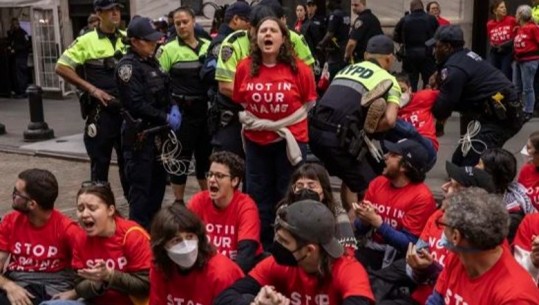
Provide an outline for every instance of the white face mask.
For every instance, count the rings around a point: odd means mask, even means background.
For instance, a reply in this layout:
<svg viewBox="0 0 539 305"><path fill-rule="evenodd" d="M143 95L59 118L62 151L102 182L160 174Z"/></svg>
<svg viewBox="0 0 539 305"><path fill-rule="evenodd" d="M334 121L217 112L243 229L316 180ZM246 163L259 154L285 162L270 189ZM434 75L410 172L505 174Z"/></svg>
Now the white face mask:
<svg viewBox="0 0 539 305"><path fill-rule="evenodd" d="M167 253L170 259L179 266L184 269L188 269L192 267L195 263L197 259L198 255L198 240L185 240L168 249Z"/></svg>
<svg viewBox="0 0 539 305"><path fill-rule="evenodd" d="M407 91L401 94L400 103L400 107L402 108L404 107L410 102L411 98L411 94L410 90Z"/></svg>
<svg viewBox="0 0 539 305"><path fill-rule="evenodd" d="M521 156L523 157L523 161L525 164L531 162L533 159L533 157L529 155L527 148L527 146L525 145L520 152Z"/></svg>

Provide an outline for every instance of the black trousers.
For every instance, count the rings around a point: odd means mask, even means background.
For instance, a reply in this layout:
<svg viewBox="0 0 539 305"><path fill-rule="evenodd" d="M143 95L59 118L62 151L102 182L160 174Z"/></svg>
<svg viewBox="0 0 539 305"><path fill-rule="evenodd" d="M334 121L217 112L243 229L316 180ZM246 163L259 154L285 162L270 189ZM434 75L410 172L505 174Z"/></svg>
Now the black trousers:
<svg viewBox="0 0 539 305"><path fill-rule="evenodd" d="M423 88L427 84L430 77L436 70L435 59L431 56L415 56L412 54L406 56L403 60L403 70L409 74L410 79L413 91L417 91L418 88L419 76L421 76L423 83Z"/></svg>
<svg viewBox="0 0 539 305"><path fill-rule="evenodd" d="M122 119L119 113L114 113L106 111L101 111L98 116L97 121L93 115L89 117L85 125L84 142L86 150L91 162L91 181L108 181L109 170L113 148L116 152L119 169L120 179L125 198L128 198L129 185L124 173L124 161L121 149L121 129ZM88 124L94 123L97 129L97 133L95 137L88 136Z"/></svg>

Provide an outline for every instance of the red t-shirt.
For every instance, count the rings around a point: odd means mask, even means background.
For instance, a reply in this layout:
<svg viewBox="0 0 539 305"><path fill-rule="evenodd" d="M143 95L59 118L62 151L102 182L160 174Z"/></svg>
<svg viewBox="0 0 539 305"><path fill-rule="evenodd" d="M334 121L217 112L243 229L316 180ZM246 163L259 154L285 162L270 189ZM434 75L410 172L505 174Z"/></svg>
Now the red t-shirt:
<svg viewBox="0 0 539 305"><path fill-rule="evenodd" d="M6 215L0 223L0 250L11 255L7 267L7 271L39 272L57 272L71 267L72 250L77 238L83 233L80 227L75 222L56 210L53 210L49 219L45 225L40 227L36 227L31 224L27 216L17 211L12 212Z"/></svg>
<svg viewBox="0 0 539 305"><path fill-rule="evenodd" d="M538 304L539 300L539 291L528 273L516 262L511 253L506 247L502 247L503 252L499 260L487 272L476 278L470 278L466 271L458 256L452 253L447 258L446 265L438 279L435 289L445 300L445 305L490 305L494 304L499 305L527 305Z"/></svg>
<svg viewBox="0 0 539 305"><path fill-rule="evenodd" d="M291 304L300 305L307 305L342 304L345 298L357 296L364 297L374 301L373 294L369 283L369 279L366 272L359 262L352 257L348 256L344 256L335 260L331 272L331 277L327 277L322 283L316 275L307 274L301 267L294 267L282 266L276 263L273 257L268 257L257 265L249 274L262 286L269 285L275 287L276 291L282 294L291 300Z"/></svg>
<svg viewBox="0 0 539 305"><path fill-rule="evenodd" d="M539 211L539 172L536 168L534 164L530 163L524 165L519 173L518 182L523 185L526 189L527 194L530 198L535 208Z"/></svg>
<svg viewBox="0 0 539 305"><path fill-rule="evenodd" d="M412 124L418 132L420 134L431 141L436 151L438 151L439 145L436 135L435 123L435 119L431 111L432 108L439 94L439 90L433 90L428 89L422 90L412 94L411 101L404 107L399 110L398 117Z"/></svg>
<svg viewBox="0 0 539 305"><path fill-rule="evenodd" d="M73 251L73 265L74 269L92 268L104 261L108 267L118 271L129 273L149 270L151 266L152 254L150 245L149 236L137 223L116 216L116 230L113 236L107 237L89 236L85 234L77 241L76 246ZM107 289L104 294L91 300L95 304L127 305L132 303L129 297L125 294L113 289Z"/></svg>
<svg viewBox="0 0 539 305"><path fill-rule="evenodd" d="M289 116L308 102L315 101L317 97L313 73L311 69L300 60L296 59L298 70L297 75L293 73L288 65L279 63L272 67L261 65L259 75L254 77L249 76L252 61L251 57L247 57L238 64L234 82L233 100L243 105L245 109L260 119L267 119L275 122ZM249 140L262 145L267 145L281 138L273 131L264 131L246 130L245 135ZM308 140L307 119L287 127L298 141L306 143Z"/></svg>
<svg viewBox="0 0 539 305"><path fill-rule="evenodd" d="M188 205L189 209L199 216L206 225L206 231L209 241L217 248L218 252L234 260L236 259L238 243L243 240L250 240L258 243L257 255L263 252L260 242L260 220L258 210L254 201L246 194L239 191L235 191L231 203L224 209L218 209L213 203L208 191L202 191L193 196Z"/></svg>
<svg viewBox="0 0 539 305"><path fill-rule="evenodd" d="M514 51L515 59L520 62L525 61L530 61L539 59L539 28L532 20L524 25L517 28L516 35L514 41Z"/></svg>
<svg viewBox="0 0 539 305"><path fill-rule="evenodd" d="M518 228L517 232L513 241L513 246L518 246L524 250L531 251L532 240L534 236L539 236L539 213L535 213L533 214L529 214L524 217Z"/></svg>
<svg viewBox="0 0 539 305"><path fill-rule="evenodd" d="M495 46L498 46L513 39L516 33L515 28L517 25L517 20L512 16L505 16L502 20L498 21L494 19L489 20L487 23L487 34L489 38L490 43Z"/></svg>
<svg viewBox="0 0 539 305"><path fill-rule="evenodd" d="M371 181L365 195L365 199L371 202L376 208L378 213L382 218L384 222L389 224L393 228L397 230L405 229L412 234L418 236L420 235L428 219L436 209L435 200L430 190L426 184L422 183L414 184L410 183L403 187L397 188L392 185L389 179L384 176L379 176ZM382 237L377 234L374 237L377 242L385 244Z"/></svg>
<svg viewBox="0 0 539 305"><path fill-rule="evenodd" d="M434 255L434 260L442 266L445 266L445 261L449 251L440 244L441 239L444 229L443 227L438 227L436 224L436 220L441 218L444 213L442 210L437 210L428 220L419 238L428 244L428 252ZM420 304L425 304L428 297L432 294L435 285L420 284L412 294L412 298Z"/></svg>
<svg viewBox="0 0 539 305"><path fill-rule="evenodd" d="M184 275L174 271L171 278L167 278L161 270L156 266L152 266L150 273L150 280L151 284L150 293L150 305L176 304L189 305L212 305L215 299L222 291L230 286L237 280L244 276L242 271L236 264L226 257L220 254L217 254L211 257L203 269L195 269Z"/></svg>
<svg viewBox="0 0 539 305"><path fill-rule="evenodd" d="M438 15L437 19L439 26L441 26L450 25L450 21L446 19L439 16Z"/></svg>

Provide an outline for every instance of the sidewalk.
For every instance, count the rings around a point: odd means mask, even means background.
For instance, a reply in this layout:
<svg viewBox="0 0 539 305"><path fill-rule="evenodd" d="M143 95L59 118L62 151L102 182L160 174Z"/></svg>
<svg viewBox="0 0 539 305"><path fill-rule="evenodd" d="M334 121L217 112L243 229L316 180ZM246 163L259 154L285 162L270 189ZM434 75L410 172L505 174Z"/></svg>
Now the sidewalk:
<svg viewBox="0 0 539 305"><path fill-rule="evenodd" d="M29 154L39 156L47 156L72 160L88 160L82 139L83 126L84 122L80 116L79 105L75 97L71 96L63 100L44 100L44 117L49 127L54 130L55 138L51 140L32 143L24 142L23 133L30 122L28 100L24 99L10 99L0 98L0 122L6 126L6 134L0 136L0 151L4 151ZM426 181L437 197L441 196L440 187L447 179L445 168L445 160L450 159L453 152L457 145L459 128L459 120L458 115L453 115L447 122L445 135L439 139L440 145L437 164L428 174ZM519 169L523 160L519 152L526 142L528 135L532 132L539 129L539 119L535 118L528 122L516 136L506 143L505 148L514 153L519 163ZM196 185L192 186L196 191Z"/></svg>

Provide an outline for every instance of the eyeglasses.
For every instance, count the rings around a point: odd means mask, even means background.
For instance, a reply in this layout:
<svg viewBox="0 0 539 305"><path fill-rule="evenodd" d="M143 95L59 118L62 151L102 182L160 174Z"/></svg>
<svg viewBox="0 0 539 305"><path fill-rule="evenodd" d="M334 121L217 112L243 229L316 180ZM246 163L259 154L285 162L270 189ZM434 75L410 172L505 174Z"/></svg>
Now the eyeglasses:
<svg viewBox="0 0 539 305"><path fill-rule="evenodd" d="M14 187L13 190L12 194L12 198L14 201L17 197L20 198L21 198L27 201L31 201L32 200L31 198L26 196L22 194Z"/></svg>
<svg viewBox="0 0 539 305"><path fill-rule="evenodd" d="M314 182L310 182L308 183L297 183L293 185L293 187L294 191L298 191L304 189L308 189L312 190L320 188L320 186L318 183Z"/></svg>
<svg viewBox="0 0 539 305"><path fill-rule="evenodd" d="M225 178L226 177L231 177L231 175L218 172L212 172L210 171L206 173L206 178L208 179L212 179L210 178L214 177L218 180L221 180Z"/></svg>
<svg viewBox="0 0 539 305"><path fill-rule="evenodd" d="M96 187L102 187L110 189L110 183L106 181L85 181L81 183L81 188Z"/></svg>

